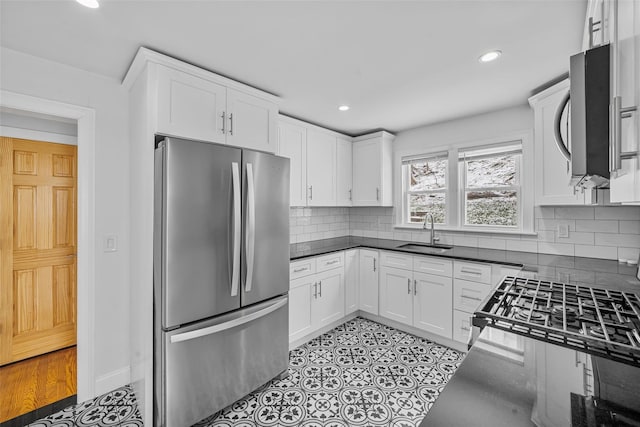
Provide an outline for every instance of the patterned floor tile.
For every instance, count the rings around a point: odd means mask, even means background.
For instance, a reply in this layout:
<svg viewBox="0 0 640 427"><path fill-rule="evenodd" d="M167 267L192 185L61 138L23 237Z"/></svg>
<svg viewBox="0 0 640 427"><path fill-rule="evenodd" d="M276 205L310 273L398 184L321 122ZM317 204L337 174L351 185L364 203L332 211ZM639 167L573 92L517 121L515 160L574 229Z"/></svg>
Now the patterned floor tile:
<svg viewBox="0 0 640 427"><path fill-rule="evenodd" d="M197 425L205 427L221 426L234 427L277 425L281 426L322 427L372 426L417 427L465 355L430 341L363 318L357 318L347 322L295 349L290 352L289 378L273 381L254 394L254 407L245 402L238 406L231 406ZM293 392L289 397L284 396L285 391Z"/></svg>
<svg viewBox="0 0 640 427"><path fill-rule="evenodd" d="M463 354L433 342L367 319L355 318L289 352L288 376L280 380L274 380L229 406L196 424L200 427L257 427L266 426L337 427L365 426L417 427L463 359ZM70 426L93 427L134 427L143 426L133 390L128 386L113 391L90 401L70 407L30 425L32 427L57 427Z"/></svg>

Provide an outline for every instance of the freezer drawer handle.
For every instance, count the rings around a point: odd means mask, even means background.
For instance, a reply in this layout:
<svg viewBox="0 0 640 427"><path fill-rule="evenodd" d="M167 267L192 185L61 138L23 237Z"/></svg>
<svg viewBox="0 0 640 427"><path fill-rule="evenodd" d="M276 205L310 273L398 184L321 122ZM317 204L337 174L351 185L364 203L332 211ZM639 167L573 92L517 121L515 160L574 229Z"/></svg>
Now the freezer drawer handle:
<svg viewBox="0 0 640 427"><path fill-rule="evenodd" d="M263 309L248 315L216 325L197 330L174 335L170 339L171 344L185 341L209 335L236 327L252 321L267 315L275 311L284 306L287 302L287 297Z"/></svg>
<svg viewBox="0 0 640 427"><path fill-rule="evenodd" d="M233 252L232 279L231 296L237 296L238 294L240 270L240 243L241 221L241 198L239 174L239 166L237 162L232 162L233 201Z"/></svg>
<svg viewBox="0 0 640 427"><path fill-rule="evenodd" d="M247 213L246 218L247 222L246 227L246 260L247 266L246 277L245 292L250 292L252 288L254 265L255 241L255 193L253 168L251 163L247 163L246 167L247 173Z"/></svg>

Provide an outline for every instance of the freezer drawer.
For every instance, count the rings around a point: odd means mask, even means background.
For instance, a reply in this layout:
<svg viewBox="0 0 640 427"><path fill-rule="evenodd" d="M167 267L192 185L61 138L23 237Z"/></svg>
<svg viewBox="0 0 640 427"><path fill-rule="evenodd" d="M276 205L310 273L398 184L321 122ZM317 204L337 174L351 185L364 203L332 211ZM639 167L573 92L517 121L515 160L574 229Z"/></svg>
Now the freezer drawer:
<svg viewBox="0 0 640 427"><path fill-rule="evenodd" d="M190 426L234 402L286 370L288 366L288 296L280 297L203 322L169 332L161 332L159 340L164 358L156 362L156 407L155 426L178 427Z"/></svg>

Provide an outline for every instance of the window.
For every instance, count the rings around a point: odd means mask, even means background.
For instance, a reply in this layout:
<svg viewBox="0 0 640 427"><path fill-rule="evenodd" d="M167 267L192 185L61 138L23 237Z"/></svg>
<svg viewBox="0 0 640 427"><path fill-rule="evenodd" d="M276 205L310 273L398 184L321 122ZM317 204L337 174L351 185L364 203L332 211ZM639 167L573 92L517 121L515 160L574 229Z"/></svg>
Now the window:
<svg viewBox="0 0 640 427"><path fill-rule="evenodd" d="M432 213L435 223L446 224L447 176L447 153L439 153L441 154L403 159L402 166L404 192L404 222L410 224L422 223L427 213Z"/></svg>
<svg viewBox="0 0 640 427"><path fill-rule="evenodd" d="M459 162L462 218L465 226L486 226L519 228L521 224L520 175L522 151L521 143L494 147L476 148L459 152Z"/></svg>

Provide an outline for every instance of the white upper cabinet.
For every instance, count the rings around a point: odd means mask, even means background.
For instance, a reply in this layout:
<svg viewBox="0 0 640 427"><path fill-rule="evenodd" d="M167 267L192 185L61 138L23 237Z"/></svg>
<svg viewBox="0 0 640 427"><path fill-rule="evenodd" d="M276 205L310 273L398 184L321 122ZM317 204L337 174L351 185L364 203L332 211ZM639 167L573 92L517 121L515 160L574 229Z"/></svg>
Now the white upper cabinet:
<svg viewBox="0 0 640 427"><path fill-rule="evenodd" d="M392 206L392 151L391 142L395 136L383 131L355 138L353 144L353 183L352 206Z"/></svg>
<svg viewBox="0 0 640 427"><path fill-rule="evenodd" d="M307 206L336 206L336 138L334 135L313 129L307 129L307 187L308 193Z"/></svg>
<svg viewBox="0 0 640 427"><path fill-rule="evenodd" d="M306 178L307 174L306 147L306 128L302 126L280 120L278 126L278 155L289 158L290 160L290 206L307 206L307 189Z"/></svg>
<svg viewBox="0 0 640 427"><path fill-rule="evenodd" d="M276 105L266 100L231 89L227 89L227 103L228 129L226 129L226 142L231 145L273 153L276 151L277 131L277 120L278 110Z"/></svg>
<svg viewBox="0 0 640 427"><path fill-rule="evenodd" d="M350 139L339 137L337 137L337 149L336 162L337 178L336 187L336 204L339 206L351 206L352 202L352 143Z"/></svg>
<svg viewBox="0 0 640 427"><path fill-rule="evenodd" d="M534 167L535 181L535 205L580 205L585 203L585 194L570 186L571 170L570 162L563 156L558 146L555 135L556 115L569 91L569 83L567 79L529 98L529 102L534 110L534 141L535 163ZM566 112L561 123L565 124L561 129L566 129ZM564 137L567 133L563 132Z"/></svg>
<svg viewBox="0 0 640 427"><path fill-rule="evenodd" d="M640 202L640 158L638 154L640 147L640 3L636 0L615 0L609 2L609 9L612 50L612 77L612 118L611 122L615 127L612 144L618 160L610 182L610 194L611 202L634 203Z"/></svg>
<svg viewBox="0 0 640 427"><path fill-rule="evenodd" d="M226 110L226 87L204 79L176 70L166 67L159 67L158 74L158 124L157 129L159 133L221 143L225 143L225 130L226 120L223 116Z"/></svg>

